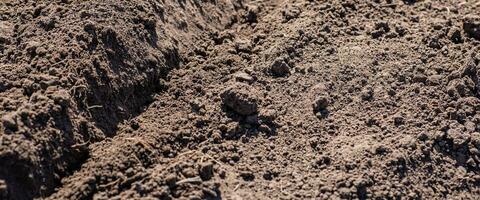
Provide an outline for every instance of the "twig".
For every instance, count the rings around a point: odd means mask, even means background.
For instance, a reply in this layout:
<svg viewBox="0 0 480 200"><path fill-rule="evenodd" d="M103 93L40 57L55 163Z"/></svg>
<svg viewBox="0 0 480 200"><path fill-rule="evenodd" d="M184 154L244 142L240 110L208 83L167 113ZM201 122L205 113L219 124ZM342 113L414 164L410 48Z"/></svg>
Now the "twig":
<svg viewBox="0 0 480 200"><path fill-rule="evenodd" d="M104 185L99 185L99 188L107 188L111 186L116 185L120 180L120 178L119 178L114 181Z"/></svg>
<svg viewBox="0 0 480 200"><path fill-rule="evenodd" d="M101 105L95 105L87 107L88 110L95 108L103 108L103 106Z"/></svg>
<svg viewBox="0 0 480 200"><path fill-rule="evenodd" d="M175 183L177 184L177 185L185 183L201 183L202 181L202 180L199 176L195 176L197 177L188 178L181 180Z"/></svg>
<svg viewBox="0 0 480 200"><path fill-rule="evenodd" d="M241 183L238 183L233 190L234 192L240 187Z"/></svg>

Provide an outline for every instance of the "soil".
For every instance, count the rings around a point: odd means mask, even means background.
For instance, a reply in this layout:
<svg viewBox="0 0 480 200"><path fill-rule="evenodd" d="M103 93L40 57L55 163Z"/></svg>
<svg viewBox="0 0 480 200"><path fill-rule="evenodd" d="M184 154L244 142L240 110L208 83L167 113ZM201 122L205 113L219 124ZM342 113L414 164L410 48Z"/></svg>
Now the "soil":
<svg viewBox="0 0 480 200"><path fill-rule="evenodd" d="M348 0L341 1L285 0L220 0L214 1L180 0L87 1L71 0L40 1L8 0L0 3L0 199L477 199L480 193L480 3L473 1Z"/></svg>

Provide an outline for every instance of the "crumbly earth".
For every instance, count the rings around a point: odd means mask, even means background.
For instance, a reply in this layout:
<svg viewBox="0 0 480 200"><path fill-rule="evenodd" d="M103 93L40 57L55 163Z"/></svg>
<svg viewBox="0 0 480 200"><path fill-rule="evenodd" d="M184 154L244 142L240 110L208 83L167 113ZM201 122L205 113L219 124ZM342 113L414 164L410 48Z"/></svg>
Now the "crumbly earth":
<svg viewBox="0 0 480 200"><path fill-rule="evenodd" d="M357 199L478 199L480 192L480 3L452 1L378 0L314 1L310 0L206 1L191 0L109 1L18 1L0 2L0 199Z"/></svg>

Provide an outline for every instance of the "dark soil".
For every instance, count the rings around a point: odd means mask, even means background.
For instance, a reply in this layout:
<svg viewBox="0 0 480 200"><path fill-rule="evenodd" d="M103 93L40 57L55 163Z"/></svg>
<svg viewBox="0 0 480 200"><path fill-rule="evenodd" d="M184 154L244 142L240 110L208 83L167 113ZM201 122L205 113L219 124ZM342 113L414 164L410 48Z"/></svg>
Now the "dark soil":
<svg viewBox="0 0 480 200"><path fill-rule="evenodd" d="M346 1L270 0L249 1L237 0L200 1L190 0L78 1L74 0L40 1L7 0L0 3L0 199L333 199L478 199L480 193L480 3L451 1L350 0Z"/></svg>

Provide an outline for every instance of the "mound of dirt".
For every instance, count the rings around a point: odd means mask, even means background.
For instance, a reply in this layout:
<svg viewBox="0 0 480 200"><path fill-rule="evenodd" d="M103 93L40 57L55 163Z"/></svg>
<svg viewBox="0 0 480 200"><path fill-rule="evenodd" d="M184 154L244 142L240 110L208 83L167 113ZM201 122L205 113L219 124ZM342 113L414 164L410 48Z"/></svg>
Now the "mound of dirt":
<svg viewBox="0 0 480 200"><path fill-rule="evenodd" d="M0 56L0 111L2 132L0 136L0 179L6 183L10 198L17 199L48 196L60 183L60 179L69 175L78 168L89 156L89 145L115 135L119 123L138 114L152 99L150 95L162 90L164 81L169 71L180 66L182 62L181 50L206 34L228 25L231 20L225 13L234 13L237 6L229 1L202 2L190 1L44 1L3 1L0 5Z"/></svg>
<svg viewBox="0 0 480 200"><path fill-rule="evenodd" d="M479 3L385 0L311 1L295 0L279 1L63 1L48 2L0 2L0 118L0 199L135 199L148 198L171 199L409 199L476 199L480 194L480 74Z"/></svg>

